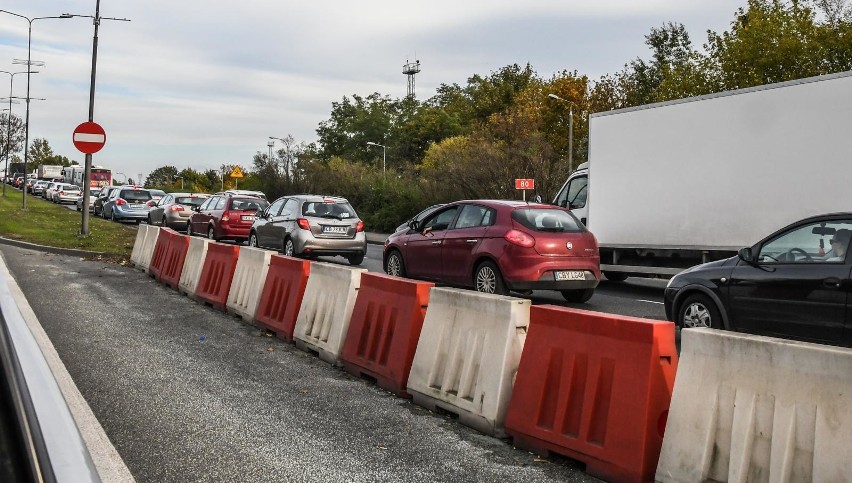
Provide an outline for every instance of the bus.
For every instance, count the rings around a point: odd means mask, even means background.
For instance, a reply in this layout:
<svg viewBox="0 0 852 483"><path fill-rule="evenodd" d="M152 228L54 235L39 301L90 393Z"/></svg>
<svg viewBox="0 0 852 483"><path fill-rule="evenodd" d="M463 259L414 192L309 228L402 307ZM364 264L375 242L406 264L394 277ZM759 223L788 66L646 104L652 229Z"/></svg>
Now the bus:
<svg viewBox="0 0 852 483"><path fill-rule="evenodd" d="M110 169L99 166L93 166L91 169L91 174L89 182L90 188L100 188L112 185L112 175ZM78 185L81 189L85 187L84 186L85 171L83 167L76 169L78 167L73 167L76 168L70 171L73 178L72 184ZM68 172L70 168L66 168L66 172Z"/></svg>

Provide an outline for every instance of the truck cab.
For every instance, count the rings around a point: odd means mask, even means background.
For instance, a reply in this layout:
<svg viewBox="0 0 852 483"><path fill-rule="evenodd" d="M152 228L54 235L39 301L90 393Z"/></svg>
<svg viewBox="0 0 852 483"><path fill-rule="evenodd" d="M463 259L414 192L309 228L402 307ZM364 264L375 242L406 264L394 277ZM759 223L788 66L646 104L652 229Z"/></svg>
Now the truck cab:
<svg viewBox="0 0 852 483"><path fill-rule="evenodd" d="M579 165L576 170L571 173L566 181L553 200L553 204L561 207L570 209L574 215L578 217L584 225L587 225L588 211L587 203L588 195L588 161Z"/></svg>

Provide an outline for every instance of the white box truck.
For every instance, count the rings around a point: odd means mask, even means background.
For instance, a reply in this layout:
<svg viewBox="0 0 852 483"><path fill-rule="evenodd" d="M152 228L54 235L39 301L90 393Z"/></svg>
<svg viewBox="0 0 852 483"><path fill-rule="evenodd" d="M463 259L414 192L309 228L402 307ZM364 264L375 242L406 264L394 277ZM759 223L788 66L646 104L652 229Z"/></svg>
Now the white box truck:
<svg viewBox="0 0 852 483"><path fill-rule="evenodd" d="M45 180L62 178L63 166L59 165L38 165L37 169L36 176L39 179Z"/></svg>
<svg viewBox="0 0 852 483"><path fill-rule="evenodd" d="M590 115L589 160L571 174L553 202L570 208L598 238L602 270L610 280L622 280L628 276L670 277L683 269L700 263L734 256L739 248L749 246L778 229L807 216L852 210L852 71Z"/></svg>

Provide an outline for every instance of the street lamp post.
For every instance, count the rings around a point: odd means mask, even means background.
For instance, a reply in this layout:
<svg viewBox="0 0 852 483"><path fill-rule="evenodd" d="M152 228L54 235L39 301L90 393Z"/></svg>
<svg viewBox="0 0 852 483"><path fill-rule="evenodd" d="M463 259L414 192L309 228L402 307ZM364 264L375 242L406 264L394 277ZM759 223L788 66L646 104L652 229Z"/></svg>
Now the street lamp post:
<svg viewBox="0 0 852 483"><path fill-rule="evenodd" d="M384 145L372 142L365 143L369 146L375 146L382 147L383 151L383 177L385 177L386 171L386 146Z"/></svg>
<svg viewBox="0 0 852 483"><path fill-rule="evenodd" d="M569 173L573 168L573 102L569 101L558 96L555 94L551 93L548 94L548 98L561 101L567 103L569 106Z"/></svg>
<svg viewBox="0 0 852 483"><path fill-rule="evenodd" d="M8 168L11 146L11 121L13 97L13 80L15 75L26 73L36 73L39 71L32 71L29 69L26 71L15 72L1 71L0 72L10 75L9 111L7 119L6 157L5 168L5 176L8 177ZM2 196L6 197L6 184L4 181L2 189Z"/></svg>
<svg viewBox="0 0 852 483"><path fill-rule="evenodd" d="M72 18L72 15L64 14L57 16L37 17L31 18L12 12L5 10L0 10L0 13L4 13L19 17L28 21L28 43L27 72L26 112L25 125L25 136L24 159L25 170L28 162L28 145L29 123L30 86L30 76L32 64L31 55L31 50L32 24L35 20L57 18L55 19L66 18ZM26 210L26 192L24 189L22 196L23 203L22 207ZM85 196L89 194L87 189ZM83 199L88 201L88 198Z"/></svg>
<svg viewBox="0 0 852 483"><path fill-rule="evenodd" d="M181 183L181 190L185 189L184 188L184 178L179 176L179 177L176 178L180 179Z"/></svg>

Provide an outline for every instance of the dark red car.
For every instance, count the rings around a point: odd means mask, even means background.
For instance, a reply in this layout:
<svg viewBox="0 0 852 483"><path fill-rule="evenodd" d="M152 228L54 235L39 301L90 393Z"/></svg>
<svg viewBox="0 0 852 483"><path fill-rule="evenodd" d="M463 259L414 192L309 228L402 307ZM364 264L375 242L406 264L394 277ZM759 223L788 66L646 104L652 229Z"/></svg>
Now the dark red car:
<svg viewBox="0 0 852 483"><path fill-rule="evenodd" d="M558 290L568 302L585 302L591 297L600 280L600 262L597 240L569 210L553 206L515 201L469 200L447 204L419 222L412 222L409 229L392 234L384 244L384 269L389 275L403 276L474 288L485 293L505 294L509 291Z"/></svg>
<svg viewBox="0 0 852 483"><path fill-rule="evenodd" d="M198 207L193 208L194 212L189 218L187 226L187 235L204 234L212 240L229 239L241 242L247 239L257 211L265 209L268 205L267 201L256 197L217 195L210 198Z"/></svg>

